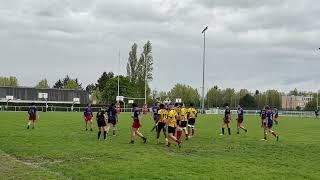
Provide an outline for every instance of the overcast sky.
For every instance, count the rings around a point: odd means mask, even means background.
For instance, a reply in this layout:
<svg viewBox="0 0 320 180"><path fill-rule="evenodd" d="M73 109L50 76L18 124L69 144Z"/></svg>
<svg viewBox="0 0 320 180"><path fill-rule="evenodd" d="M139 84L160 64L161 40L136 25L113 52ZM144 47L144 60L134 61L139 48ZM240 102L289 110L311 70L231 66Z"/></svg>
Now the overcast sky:
<svg viewBox="0 0 320 180"><path fill-rule="evenodd" d="M315 90L320 88L320 51L316 49L320 48L320 1L316 0L164 0L91 0L0 0L0 76L17 76L21 85L28 86L34 86L40 79L47 78L51 85L58 79L68 74L73 78L77 77L85 85L95 82L103 71L112 71L118 74L118 51L121 50L121 74L126 74L126 64L131 46L135 41L139 46L139 54L144 43L149 40L153 43L154 74L152 88L159 90L169 90L176 83L186 83L200 90L202 79L202 60L203 42L202 29L208 25L207 38L207 47L205 80L206 88L217 84L220 88L232 87L238 89L242 88L266 90L271 88L286 91L295 88L303 90Z"/></svg>

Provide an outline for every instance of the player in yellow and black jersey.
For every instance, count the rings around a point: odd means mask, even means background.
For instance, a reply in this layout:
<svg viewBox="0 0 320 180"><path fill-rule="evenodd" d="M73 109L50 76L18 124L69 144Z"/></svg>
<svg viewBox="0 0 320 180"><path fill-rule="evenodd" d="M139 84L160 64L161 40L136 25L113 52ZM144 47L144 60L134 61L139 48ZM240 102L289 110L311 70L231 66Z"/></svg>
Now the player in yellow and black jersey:
<svg viewBox="0 0 320 180"><path fill-rule="evenodd" d="M189 138L194 135L195 131L195 124L197 116L197 111L194 107L194 105L195 104L191 103L190 106L187 111L188 125ZM190 128L191 130L191 136L190 134Z"/></svg>
<svg viewBox="0 0 320 180"><path fill-rule="evenodd" d="M166 131L165 126L168 120L168 112L165 108L164 104L161 104L160 106L160 110L158 112L157 130L157 141L158 145L160 142L159 138L162 130L165 137L166 141L166 146L168 142L168 140L166 135Z"/></svg>

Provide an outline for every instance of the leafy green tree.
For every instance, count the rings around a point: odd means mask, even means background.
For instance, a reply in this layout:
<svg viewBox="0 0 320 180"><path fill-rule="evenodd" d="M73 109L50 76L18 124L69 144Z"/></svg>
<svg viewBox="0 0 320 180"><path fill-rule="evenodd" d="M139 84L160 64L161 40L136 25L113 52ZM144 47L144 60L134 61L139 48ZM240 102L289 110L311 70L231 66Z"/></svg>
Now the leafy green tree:
<svg viewBox="0 0 320 180"><path fill-rule="evenodd" d="M208 108L213 107L222 107L223 105L223 99L221 90L216 86L212 87L214 88L209 89L209 91L207 93L206 97L207 101L206 103L208 106Z"/></svg>
<svg viewBox="0 0 320 180"><path fill-rule="evenodd" d="M199 106L200 102L200 97L199 93L197 89L193 89L192 87L188 85L180 84L178 83L170 90L168 94L172 99L173 100L176 98L182 98L183 102L187 105L191 104L189 103L194 103L195 106Z"/></svg>
<svg viewBox="0 0 320 180"><path fill-rule="evenodd" d="M127 75L129 78L130 82L137 82L138 74L139 73L138 70L138 66L137 53L137 49L138 47L136 43L134 43L131 48L131 52L130 50L129 55L127 66Z"/></svg>
<svg viewBox="0 0 320 180"><path fill-rule="evenodd" d="M54 84L53 88L59 89L63 89L63 84L61 80L60 79Z"/></svg>
<svg viewBox="0 0 320 180"><path fill-rule="evenodd" d="M250 94L246 94L246 95L240 98L240 104L246 108L252 108L250 109L256 108L257 105L256 104L255 98L251 95Z"/></svg>
<svg viewBox="0 0 320 180"><path fill-rule="evenodd" d="M143 48L143 52L142 52L137 65L137 70L139 73L137 74L139 82L140 81L145 81L145 77L146 71L147 69L147 81L149 81L153 80L153 62L152 49L152 45L150 41L147 41ZM147 66L146 64L147 62Z"/></svg>
<svg viewBox="0 0 320 180"><path fill-rule="evenodd" d="M223 97L224 103L228 103L230 107L235 107L236 105L236 97L235 99L236 95L235 90L232 88L226 88L224 92L224 99Z"/></svg>
<svg viewBox="0 0 320 180"><path fill-rule="evenodd" d="M101 104L102 102L102 93L99 89L98 86L96 89L92 91L91 97L91 101L95 104Z"/></svg>
<svg viewBox="0 0 320 180"><path fill-rule="evenodd" d="M88 85L87 86L85 90L88 92L90 93L88 94L92 94L93 92L96 88L96 87L93 83Z"/></svg>
<svg viewBox="0 0 320 180"><path fill-rule="evenodd" d="M108 81L113 78L114 78L114 73L112 72L107 72L109 73L104 72L103 73L99 79L97 81L96 88L97 86L102 93L105 89L105 86Z"/></svg>
<svg viewBox="0 0 320 180"><path fill-rule="evenodd" d="M37 85L36 84L36 88L50 88L48 83L47 79L42 79L44 80L39 81Z"/></svg>
<svg viewBox="0 0 320 180"><path fill-rule="evenodd" d="M118 94L118 89L117 84L118 86L118 80L117 76L107 81L107 82L105 86L104 91L102 91L102 94L101 98L103 103L105 103L109 104L116 101L116 97ZM137 97L136 94L137 90L135 84L131 82L130 81L128 77L120 76L119 81L120 79L120 89L119 87L120 94L121 96L130 97Z"/></svg>
<svg viewBox="0 0 320 180"><path fill-rule="evenodd" d="M81 84L80 86L76 79L69 79L64 86L64 89L78 90L82 89L81 86Z"/></svg>
<svg viewBox="0 0 320 180"><path fill-rule="evenodd" d="M12 76L8 77L0 77L0 86L8 86L17 87L18 85L18 81L16 77Z"/></svg>

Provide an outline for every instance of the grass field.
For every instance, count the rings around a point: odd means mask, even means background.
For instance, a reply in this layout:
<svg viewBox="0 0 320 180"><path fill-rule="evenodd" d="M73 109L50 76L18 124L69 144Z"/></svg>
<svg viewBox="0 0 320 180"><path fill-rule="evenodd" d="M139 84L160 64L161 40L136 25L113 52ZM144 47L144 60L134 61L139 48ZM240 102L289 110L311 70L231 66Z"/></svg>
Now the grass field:
<svg viewBox="0 0 320 180"><path fill-rule="evenodd" d="M181 150L176 145L166 149L163 144L156 146L155 134L151 133L152 121L144 116L142 131L148 138L148 143L144 145L140 139L133 145L128 144L130 137L129 131L131 123L130 114L121 113L118 129L118 136L112 137L106 142L96 140L97 128L95 123L93 132L85 131L81 113L40 113L40 119L35 130L26 130L26 113L18 113L9 112L0 114L0 179L131 179L320 179L320 120L308 118L280 118L280 124L274 128L280 133L280 141L276 142L270 135L268 141L261 141L262 133L258 117L252 116L245 117L245 124L250 132L237 135L234 120L232 126L232 135L220 136L221 124L221 116L211 115L200 116L197 122L197 135L188 142L184 141Z"/></svg>

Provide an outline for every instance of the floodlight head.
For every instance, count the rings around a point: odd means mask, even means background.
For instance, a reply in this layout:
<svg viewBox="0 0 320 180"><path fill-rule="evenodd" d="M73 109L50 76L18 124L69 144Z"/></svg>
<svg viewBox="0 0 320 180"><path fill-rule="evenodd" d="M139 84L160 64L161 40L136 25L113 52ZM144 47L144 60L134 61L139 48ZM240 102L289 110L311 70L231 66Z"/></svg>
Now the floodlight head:
<svg viewBox="0 0 320 180"><path fill-rule="evenodd" d="M208 26L207 26L203 29L202 33L206 33L205 32L208 28Z"/></svg>

